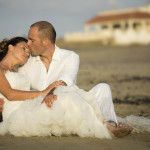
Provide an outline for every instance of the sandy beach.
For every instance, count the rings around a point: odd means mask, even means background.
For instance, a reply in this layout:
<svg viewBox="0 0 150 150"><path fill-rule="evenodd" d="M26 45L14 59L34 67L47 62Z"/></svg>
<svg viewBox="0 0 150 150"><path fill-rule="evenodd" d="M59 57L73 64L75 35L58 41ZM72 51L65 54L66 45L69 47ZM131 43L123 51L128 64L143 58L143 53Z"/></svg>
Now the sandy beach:
<svg viewBox="0 0 150 150"><path fill-rule="evenodd" d="M67 49L71 49L78 53L80 57L80 67L78 75L77 84L79 87L88 91L94 86L99 83L105 83L109 84L112 92L112 95L115 106L116 111L119 116L135 115L140 116L150 117L150 109L149 111L150 103L150 53L149 46L143 46L137 45L125 47L113 46L102 46L97 43L93 44L70 44L66 45L66 44L60 42L60 46Z"/></svg>
<svg viewBox="0 0 150 150"><path fill-rule="evenodd" d="M78 75L77 84L80 88L88 91L94 86L99 83L106 83L110 85L112 91L112 95L117 115L123 117L129 115L133 115L142 116L150 118L150 55L150 51L149 46L142 46L136 45L124 47L118 46L103 46L97 43L91 44L92 43L80 44L82 43L74 44L68 44L61 41L58 41L57 45L62 48L72 50L76 52L80 57L80 67ZM34 150L63 150L84 150L82 149L91 150L150 150L150 133L135 133L127 136L123 138L114 138L110 140L102 139L89 138L71 137L15 137L7 135L8 136L0 136L0 150L27 150L25 149Z"/></svg>
<svg viewBox="0 0 150 150"><path fill-rule="evenodd" d="M45 138L39 137L31 137L29 138L21 137L1 136L0 137L0 150L28 150L55 150L149 150L150 146L150 134L146 133L142 134L135 134L129 135L123 138L115 138L110 140L102 139L89 138L71 137L43 137Z"/></svg>

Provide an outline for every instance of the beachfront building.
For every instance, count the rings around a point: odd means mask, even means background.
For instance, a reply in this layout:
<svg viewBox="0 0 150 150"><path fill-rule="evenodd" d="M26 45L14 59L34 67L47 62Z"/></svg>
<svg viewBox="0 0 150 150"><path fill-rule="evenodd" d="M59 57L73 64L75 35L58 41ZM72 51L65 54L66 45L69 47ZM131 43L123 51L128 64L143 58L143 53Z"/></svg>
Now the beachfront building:
<svg viewBox="0 0 150 150"><path fill-rule="evenodd" d="M108 11L100 13L98 15L91 19L87 21L84 25L84 31L82 32L78 32L66 33L64 37L66 41L71 42L82 42L97 41L102 43L105 44L113 43L119 45L140 44L150 44L150 3L147 7L143 7L132 9L120 10L112 11Z"/></svg>

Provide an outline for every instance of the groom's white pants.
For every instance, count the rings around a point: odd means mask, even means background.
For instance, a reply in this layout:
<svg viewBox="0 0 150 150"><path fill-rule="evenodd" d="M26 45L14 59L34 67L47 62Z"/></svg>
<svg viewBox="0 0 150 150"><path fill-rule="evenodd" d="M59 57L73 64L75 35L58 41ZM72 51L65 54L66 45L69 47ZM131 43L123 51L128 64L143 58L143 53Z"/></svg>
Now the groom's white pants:
<svg viewBox="0 0 150 150"><path fill-rule="evenodd" d="M110 120L116 122L117 124L116 114L114 110L114 107L112 99L111 91L109 85L105 83L101 83L99 84L98 84L89 91L97 100L99 106L102 113L104 117L105 122L106 121Z"/></svg>

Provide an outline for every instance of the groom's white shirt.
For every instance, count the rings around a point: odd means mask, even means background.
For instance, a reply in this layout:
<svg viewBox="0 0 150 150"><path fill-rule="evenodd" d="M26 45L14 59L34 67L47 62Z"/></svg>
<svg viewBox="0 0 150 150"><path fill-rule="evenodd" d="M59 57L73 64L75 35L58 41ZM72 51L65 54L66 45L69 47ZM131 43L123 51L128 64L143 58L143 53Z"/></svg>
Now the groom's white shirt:
<svg viewBox="0 0 150 150"><path fill-rule="evenodd" d="M19 72L25 75L30 82L31 84L31 89L34 90L44 90L47 86L55 81L57 81L61 80L68 84L69 85L75 84L79 67L79 57L75 52L62 49L58 48L60 47L55 46L55 51L52 58L51 64L50 64L48 72L47 71L39 56L34 57L30 56L30 57L25 65L19 68L18 72Z"/></svg>

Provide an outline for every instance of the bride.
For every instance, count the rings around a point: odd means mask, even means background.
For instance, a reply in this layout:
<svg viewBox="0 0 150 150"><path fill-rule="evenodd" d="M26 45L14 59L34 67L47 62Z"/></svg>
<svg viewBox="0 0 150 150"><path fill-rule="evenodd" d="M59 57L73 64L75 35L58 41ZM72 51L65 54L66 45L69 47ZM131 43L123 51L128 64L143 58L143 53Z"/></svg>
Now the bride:
<svg viewBox="0 0 150 150"><path fill-rule="evenodd" d="M94 97L89 93L84 91L80 89L75 85L71 86L62 86L56 82L48 86L45 90L41 91L30 91L30 84L26 77L19 73L14 72L13 68L17 65L23 65L27 61L29 54L29 50L27 44L26 45L27 39L20 37L16 37L10 40L3 40L0 44L0 93L1 109L3 109L3 121L0 125L0 135L10 134L16 136L49 136L53 135L57 136L66 135L77 135L83 137L112 138L112 129L109 125L104 123L104 120L100 110L99 109L96 101L93 101ZM51 108L48 108L43 101L45 95L49 93L53 88L57 88L56 89L53 94L57 95L57 100L53 104ZM117 136L123 136L128 134L132 129L131 127L122 124L123 128L120 127L118 133L118 128L113 129L113 133Z"/></svg>

